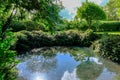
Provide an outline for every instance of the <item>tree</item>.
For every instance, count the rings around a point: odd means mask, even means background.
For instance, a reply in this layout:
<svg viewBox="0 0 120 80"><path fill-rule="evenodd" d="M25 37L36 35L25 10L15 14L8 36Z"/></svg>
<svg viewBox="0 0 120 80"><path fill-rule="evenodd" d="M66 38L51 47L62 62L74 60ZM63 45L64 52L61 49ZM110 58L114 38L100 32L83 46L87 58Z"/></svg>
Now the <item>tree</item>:
<svg viewBox="0 0 120 80"><path fill-rule="evenodd" d="M22 10L25 11L23 10L27 11L32 15L33 15L31 19L34 21L41 22L45 24L46 29L51 30L55 29L53 28L60 20L59 12L62 8L62 5L60 0L21 0L21 2L16 2L16 4L20 7L21 7Z"/></svg>
<svg viewBox="0 0 120 80"><path fill-rule="evenodd" d="M103 8L104 10L107 14L108 20L120 20L120 1L118 0L109 0L109 1Z"/></svg>
<svg viewBox="0 0 120 80"><path fill-rule="evenodd" d="M5 1L0 1L1 2L0 9L2 10L2 14L6 14L5 13L9 15L5 16L7 15L1 15L1 17L3 25L2 28L3 26L2 30L3 28L2 32L3 31L2 33L4 33L4 32L9 26L11 22L15 17L16 20L16 17L21 20L25 18L26 16L26 14L24 13L31 14L26 18L30 17L30 19L34 21L39 21L37 22L42 21L44 23L46 23L44 24L50 28L48 29L53 29L52 27L59 22L60 19L59 12L61 10L62 6L60 0L18 0L20 1L16 0L3 0Z"/></svg>
<svg viewBox="0 0 120 80"><path fill-rule="evenodd" d="M75 18L78 19L85 19L87 22L90 29L93 21L94 20L102 20L106 19L106 15L104 11L103 12L102 8L100 8L97 4L90 2L85 2L87 3L83 3L82 6L77 9L77 13Z"/></svg>

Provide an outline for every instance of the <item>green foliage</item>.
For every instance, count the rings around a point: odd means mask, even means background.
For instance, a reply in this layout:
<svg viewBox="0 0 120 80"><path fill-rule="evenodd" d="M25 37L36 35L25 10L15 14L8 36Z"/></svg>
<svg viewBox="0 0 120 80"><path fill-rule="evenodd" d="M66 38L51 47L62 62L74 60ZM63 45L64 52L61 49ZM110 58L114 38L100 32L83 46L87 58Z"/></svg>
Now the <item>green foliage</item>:
<svg viewBox="0 0 120 80"><path fill-rule="evenodd" d="M103 38L99 40L94 43L92 47L93 47L94 51L98 53L102 56L106 58L119 63L120 61L120 36L118 35L107 35L103 37L101 37Z"/></svg>
<svg viewBox="0 0 120 80"><path fill-rule="evenodd" d="M35 30L39 30L39 25L34 21L24 21L23 23L25 27L24 31L25 30L30 31Z"/></svg>
<svg viewBox="0 0 120 80"><path fill-rule="evenodd" d="M15 69L16 62L15 58L16 54L15 56L15 51L10 50L11 45L13 45L15 40L16 40L15 35L13 35L13 33L9 31L6 31L5 33L5 37L2 41L1 35L0 38L0 80L14 80L16 76L15 75L14 69ZM1 33L2 28L0 25L0 35Z"/></svg>
<svg viewBox="0 0 120 80"><path fill-rule="evenodd" d="M84 46L86 47L91 45L92 43L92 41L96 40L98 38L97 35L94 34L92 30L88 30L84 32L81 32L77 30L70 30L68 31L60 31L53 35L40 31L31 31L33 32L25 31L21 31L16 33L18 40L16 44L16 50L19 52L29 50L35 48L37 48L47 46L79 46L83 47Z"/></svg>
<svg viewBox="0 0 120 80"><path fill-rule="evenodd" d="M22 31L20 30L25 30L26 28L26 27L23 22L17 21L12 21L10 25L10 27L11 27L13 32Z"/></svg>
<svg viewBox="0 0 120 80"><path fill-rule="evenodd" d="M88 79L92 80L96 80L99 76L101 73L103 69L102 65L97 64L93 62L87 61L83 61L85 62L81 62L81 64L77 66L77 71L76 69L77 74L77 78L78 77L82 80L90 80Z"/></svg>
<svg viewBox="0 0 120 80"><path fill-rule="evenodd" d="M120 6L120 1L118 0L109 0L109 2L104 6L104 10L107 14L108 20L113 20L111 21L118 20L116 21L120 20L120 8L119 4Z"/></svg>
<svg viewBox="0 0 120 80"><path fill-rule="evenodd" d="M30 49L42 47L47 46L53 46L51 45L55 42L53 42L53 38L48 34L46 34L41 31L31 31L33 32L25 31L21 31L16 33L18 40L16 44L16 49L18 52L23 51L30 50Z"/></svg>
<svg viewBox="0 0 120 80"><path fill-rule="evenodd" d="M43 26L45 30L47 27L47 32L48 30L50 31L54 31L54 27L52 26L55 26L60 20L59 12L62 8L62 5L60 1L56 0L35 0L37 1L31 0L18 0L20 1L16 0L3 0L5 1L0 1L1 2L0 5L0 20L1 20L3 24L1 25L5 26L4 29L8 29L6 28L10 27L11 20L18 21L18 24L14 23L11 24L11 26L12 24L15 30L15 26L17 27L15 31L18 31L20 29L24 29L19 27L23 25L21 25L20 26L19 21L27 20L28 21L24 23L27 25L27 29L30 30L35 29L39 29L39 27L35 27L36 25L35 21L36 23L37 21L37 23L42 21L42 22L45 26L42 25L42 28Z"/></svg>
<svg viewBox="0 0 120 80"><path fill-rule="evenodd" d="M55 45L60 46L82 46L81 41L81 37L79 36L81 36L79 31L75 30L76 31L72 30L68 30L70 31L59 32L56 34L54 38L55 38Z"/></svg>
<svg viewBox="0 0 120 80"><path fill-rule="evenodd" d="M118 21L93 21L91 29L94 31L101 31L99 32L104 31L120 31L120 22ZM88 29L87 23L86 20L82 20L78 21L79 20L75 20L73 21L67 22L65 26L64 24L61 30L68 30L75 29L84 31ZM62 27L60 26L56 26L60 28ZM60 30L60 29L59 28L59 30Z"/></svg>
<svg viewBox="0 0 120 80"><path fill-rule="evenodd" d="M75 20L73 21L68 22L68 24L66 28L67 30L71 29L75 29L82 30L84 31L88 29L87 23L86 20L80 20L82 21Z"/></svg>
<svg viewBox="0 0 120 80"><path fill-rule="evenodd" d="M102 21L97 24L99 25L93 25L92 29L95 31L120 31L120 22L118 21Z"/></svg>
<svg viewBox="0 0 120 80"><path fill-rule="evenodd" d="M29 20L25 20L23 21L12 21L10 25L10 27L11 27L13 32L17 32L23 30L31 31L36 30L48 31L50 30L46 28L48 27L42 22L37 22Z"/></svg>
<svg viewBox="0 0 120 80"><path fill-rule="evenodd" d="M102 20L106 19L106 16L105 12L101 9L103 8L100 8L97 4L91 2L87 3L83 3L81 7L78 8L76 18L80 19L79 18L81 19L85 19L87 22L89 27L91 27L93 19L94 20Z"/></svg>
<svg viewBox="0 0 120 80"><path fill-rule="evenodd" d="M22 1L15 4L18 5L24 9L30 12L34 10L33 14L31 15L33 15L32 20L39 22L42 18L42 21L45 21L43 23L47 26L45 27L49 27L47 28L52 31L54 28L52 28L55 24L56 26L57 21L58 23L60 19L59 12L61 9L61 4L58 0L56 3L56 0L35 0L37 1L31 0L25 0L27 1L21 0Z"/></svg>

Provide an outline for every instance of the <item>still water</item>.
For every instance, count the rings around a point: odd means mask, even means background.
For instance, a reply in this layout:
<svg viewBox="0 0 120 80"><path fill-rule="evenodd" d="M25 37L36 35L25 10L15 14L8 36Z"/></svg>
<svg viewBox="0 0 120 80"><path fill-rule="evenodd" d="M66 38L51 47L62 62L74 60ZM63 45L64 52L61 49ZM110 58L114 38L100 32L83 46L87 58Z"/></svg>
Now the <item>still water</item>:
<svg viewBox="0 0 120 80"><path fill-rule="evenodd" d="M16 58L20 60L20 63L15 67L17 68L19 73L17 79L15 80L120 80L120 65L119 65L108 60L106 60L94 54L93 53L89 48L80 48L76 47L72 48L58 47L54 47L50 48L45 48L35 49L30 52L23 55L20 55Z"/></svg>

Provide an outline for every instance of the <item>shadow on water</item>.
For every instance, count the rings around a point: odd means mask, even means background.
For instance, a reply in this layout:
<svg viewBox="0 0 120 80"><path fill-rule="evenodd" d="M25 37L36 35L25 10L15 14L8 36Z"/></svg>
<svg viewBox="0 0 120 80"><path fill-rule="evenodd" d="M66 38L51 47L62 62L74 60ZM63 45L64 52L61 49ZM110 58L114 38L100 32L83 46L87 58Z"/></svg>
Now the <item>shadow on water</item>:
<svg viewBox="0 0 120 80"><path fill-rule="evenodd" d="M119 78L120 72L120 67L119 65L107 60L103 59L96 55L88 48L71 47L65 48L67 47L51 47L47 48L43 48L35 49L22 55L20 55L16 58L20 60L20 63L15 67L17 68L19 73L17 79L15 80L120 80L120 76Z"/></svg>

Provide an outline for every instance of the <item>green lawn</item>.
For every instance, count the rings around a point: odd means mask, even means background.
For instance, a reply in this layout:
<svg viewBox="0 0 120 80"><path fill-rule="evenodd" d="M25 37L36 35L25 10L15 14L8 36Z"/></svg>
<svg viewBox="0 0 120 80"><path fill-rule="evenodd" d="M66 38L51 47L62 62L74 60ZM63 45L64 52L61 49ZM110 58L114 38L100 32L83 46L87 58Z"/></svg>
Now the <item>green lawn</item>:
<svg viewBox="0 0 120 80"><path fill-rule="evenodd" d="M94 32L97 34L107 34L105 33L109 34L120 35L120 32Z"/></svg>

